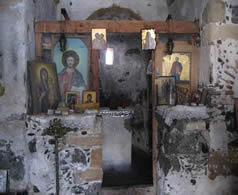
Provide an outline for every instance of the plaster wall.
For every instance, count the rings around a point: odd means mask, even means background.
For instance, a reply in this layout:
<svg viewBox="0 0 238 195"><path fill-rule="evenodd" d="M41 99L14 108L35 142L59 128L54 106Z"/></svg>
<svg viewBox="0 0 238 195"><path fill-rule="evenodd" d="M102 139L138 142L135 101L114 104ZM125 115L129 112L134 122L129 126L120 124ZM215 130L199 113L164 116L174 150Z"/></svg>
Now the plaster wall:
<svg viewBox="0 0 238 195"><path fill-rule="evenodd" d="M2 78L0 81L5 88L5 93L0 99L0 109L1 111L0 120L3 120L7 118L11 118L16 119L22 118L22 114L26 112L27 105L26 74L26 68L27 60L31 60L34 59L34 20L40 20L55 19L56 13L53 9L55 5L53 1L44 1L44 3L41 1L13 0L9 1L5 1L0 3L0 21L1 25L0 36L0 51L2 54L1 61L2 65L1 66Z"/></svg>
<svg viewBox="0 0 238 195"><path fill-rule="evenodd" d="M114 4L118 5L122 7L131 9L133 11L138 14L145 20L165 20L167 17L168 13L168 9L166 1L162 0L148 0L144 1L138 0L131 1L125 0L109 0L107 1L99 0L95 2L94 0L80 0L82 1L74 0L69 1L67 0L61 0L58 6L57 7L57 17L58 21L63 19L60 13L60 9L65 7L72 21L73 20L84 20L88 18L92 13L101 8L105 8L110 7Z"/></svg>
<svg viewBox="0 0 238 195"><path fill-rule="evenodd" d="M5 93L0 99L0 108L1 112L0 119L6 118L12 115L20 115L26 111L26 94L25 79L27 52L26 54L27 47L26 34L26 30L27 26L24 20L25 16L26 6L24 1L10 1L9 4L6 3L2 5L0 3L0 19L1 26L0 35L0 50L2 54L3 72L3 77L2 82L5 89Z"/></svg>
<svg viewBox="0 0 238 195"><path fill-rule="evenodd" d="M2 75L0 82L5 89L4 95L0 97L0 145L0 165L10 169L10 191L22 191L27 189L28 177L28 162L26 159L27 149L26 151L25 124L24 120L27 107L27 87L26 82L27 77L26 73L27 61L34 59L34 21L37 20L56 19L56 12L52 10L55 5L53 1L46 1L10 0L8 1L0 1L0 22L1 26L0 31L0 52L2 56L0 60L0 71Z"/></svg>

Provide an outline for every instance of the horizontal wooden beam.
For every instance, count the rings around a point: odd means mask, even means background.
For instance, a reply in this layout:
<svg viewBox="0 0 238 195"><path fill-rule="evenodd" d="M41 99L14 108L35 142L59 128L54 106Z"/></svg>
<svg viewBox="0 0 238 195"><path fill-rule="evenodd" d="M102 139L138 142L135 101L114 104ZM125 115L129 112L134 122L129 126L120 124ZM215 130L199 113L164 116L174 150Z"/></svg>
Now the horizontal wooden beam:
<svg viewBox="0 0 238 195"><path fill-rule="evenodd" d="M90 33L92 29L99 28L106 28L107 32L118 33L140 33L142 29L154 28L157 33L199 33L199 27L198 23L191 22L187 21L169 21L171 22L163 21L139 21L123 20L119 21L105 20L87 20L83 21L43 21L35 23L35 33L62 33L60 32L68 33Z"/></svg>

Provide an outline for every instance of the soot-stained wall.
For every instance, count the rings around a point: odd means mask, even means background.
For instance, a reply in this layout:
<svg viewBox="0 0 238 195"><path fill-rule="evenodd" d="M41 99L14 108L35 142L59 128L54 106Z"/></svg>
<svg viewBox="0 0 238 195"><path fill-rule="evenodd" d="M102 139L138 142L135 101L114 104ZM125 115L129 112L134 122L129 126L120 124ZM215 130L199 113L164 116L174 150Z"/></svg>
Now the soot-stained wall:
<svg viewBox="0 0 238 195"><path fill-rule="evenodd" d="M134 105L142 102L143 96L146 92L147 83L146 82L146 70L147 64L143 58L143 54L140 48L140 37L137 35L108 35L108 47L113 48L114 50L114 62L112 66L105 64L105 53L103 52L101 53L100 62L100 71L99 75L101 87L101 94L103 95L103 99L102 104L108 102L115 101L113 103L121 107L124 103L127 106Z"/></svg>

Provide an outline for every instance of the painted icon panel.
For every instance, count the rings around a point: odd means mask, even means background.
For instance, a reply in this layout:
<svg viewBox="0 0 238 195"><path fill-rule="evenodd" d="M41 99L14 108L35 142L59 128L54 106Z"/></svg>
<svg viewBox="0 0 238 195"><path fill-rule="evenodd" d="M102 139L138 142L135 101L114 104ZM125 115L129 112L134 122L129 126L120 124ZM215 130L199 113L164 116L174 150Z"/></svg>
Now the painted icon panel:
<svg viewBox="0 0 238 195"><path fill-rule="evenodd" d="M81 95L84 89L85 91L88 87L88 76L89 56L89 52L88 45L89 41L88 37L82 36L83 37L71 38L67 38L67 49L64 53L60 51L60 46L59 42L57 42L54 48L54 61L56 64L60 90L62 101L64 101L66 96L66 92L73 91L79 91ZM80 98L81 102L82 98Z"/></svg>
<svg viewBox="0 0 238 195"><path fill-rule="evenodd" d="M176 80L176 82L185 81L190 81L190 54L188 53L175 53L171 55L165 55L162 60L162 76L175 76Z"/></svg>

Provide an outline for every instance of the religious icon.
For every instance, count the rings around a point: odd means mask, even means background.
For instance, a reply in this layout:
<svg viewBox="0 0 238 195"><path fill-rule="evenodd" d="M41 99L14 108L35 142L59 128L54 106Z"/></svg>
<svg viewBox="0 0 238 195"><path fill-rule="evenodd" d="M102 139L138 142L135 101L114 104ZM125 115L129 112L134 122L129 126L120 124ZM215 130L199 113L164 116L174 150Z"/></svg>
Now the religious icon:
<svg viewBox="0 0 238 195"><path fill-rule="evenodd" d="M175 77L167 76L159 76L155 81L157 92L157 104L160 105L175 105L176 98L175 81Z"/></svg>
<svg viewBox="0 0 238 195"><path fill-rule="evenodd" d="M142 30L142 50L155 49L156 45L156 40L155 42L156 34L154 29L148 29L146 30Z"/></svg>
<svg viewBox="0 0 238 195"><path fill-rule="evenodd" d="M83 103L85 104L96 103L96 92L94 91L84 91L83 94Z"/></svg>
<svg viewBox="0 0 238 195"><path fill-rule="evenodd" d="M54 63L48 63L42 62L30 61L29 63L28 61L29 80L28 78L31 94L31 102L29 108L29 112L34 114L39 113L45 113L50 109L56 109L60 100L58 81L56 71L56 67Z"/></svg>
<svg viewBox="0 0 238 195"><path fill-rule="evenodd" d="M103 50L106 49L107 46L106 41L106 29L92 29L92 48L95 49Z"/></svg>
<svg viewBox="0 0 238 195"><path fill-rule="evenodd" d="M82 95L82 91L87 89L88 85L88 76L89 54L88 47L89 39L86 37L79 37L77 38L67 38L67 48L68 48L63 54L60 50L60 46L58 41L56 45L55 44L54 53L54 62L56 63L57 67L57 71L60 90L61 98L63 102L64 100L65 102L66 92L71 91L77 91L81 93ZM80 102L82 98L80 96Z"/></svg>
<svg viewBox="0 0 238 195"><path fill-rule="evenodd" d="M183 104L186 105L190 103L191 101L191 99L190 86L183 83L176 83L176 104L179 105Z"/></svg>
<svg viewBox="0 0 238 195"><path fill-rule="evenodd" d="M68 108L69 107L70 109L74 109L75 104L78 104L79 103L80 93L81 92L66 92L66 99L65 97L66 101L65 102Z"/></svg>
<svg viewBox="0 0 238 195"><path fill-rule="evenodd" d="M179 53L175 53L173 54L164 56L162 62L163 60L162 67L162 76L173 76L176 78L176 82L185 81L189 81L190 79L190 55L185 53L181 54Z"/></svg>

